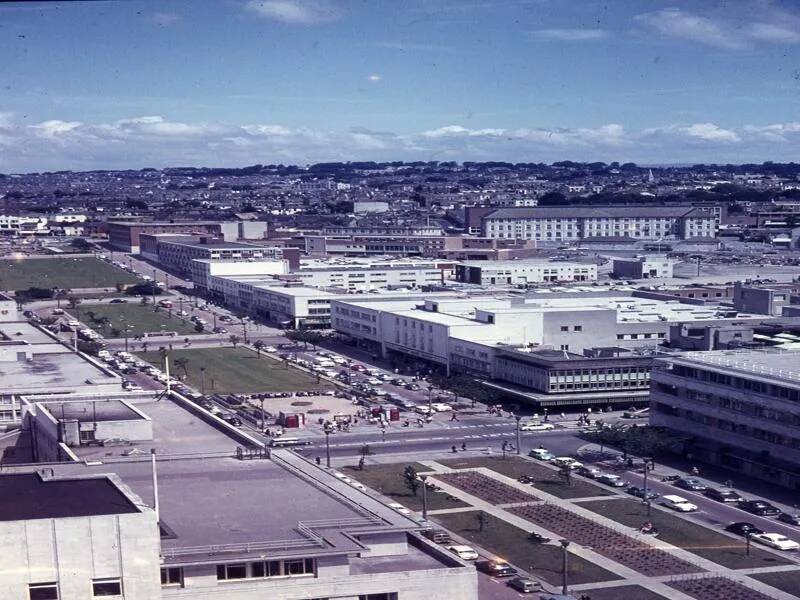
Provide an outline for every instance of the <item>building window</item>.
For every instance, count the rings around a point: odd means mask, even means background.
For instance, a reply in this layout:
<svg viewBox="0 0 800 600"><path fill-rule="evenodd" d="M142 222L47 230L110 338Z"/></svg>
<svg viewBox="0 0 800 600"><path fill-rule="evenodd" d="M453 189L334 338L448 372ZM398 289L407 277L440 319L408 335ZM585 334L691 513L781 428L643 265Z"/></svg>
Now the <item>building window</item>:
<svg viewBox="0 0 800 600"><path fill-rule="evenodd" d="M29 584L29 600L59 600L58 584L54 582L52 583L43 583Z"/></svg>
<svg viewBox="0 0 800 600"><path fill-rule="evenodd" d="M247 568L245 563L235 563L233 564L229 564L217 565L217 579L222 580L243 579L247 577Z"/></svg>
<svg viewBox="0 0 800 600"><path fill-rule="evenodd" d="M122 596L122 586L121 581L118 577L113 579L98 579L93 581L93 596L97 597L118 596Z"/></svg>
<svg viewBox="0 0 800 600"><path fill-rule="evenodd" d="M573 328L574 331L577 332L582 332L582 326L580 325L575 325Z"/></svg>
<svg viewBox="0 0 800 600"><path fill-rule="evenodd" d="M168 568L161 568L161 586L183 586L183 569L178 567L170 567Z"/></svg>
<svg viewBox="0 0 800 600"><path fill-rule="evenodd" d="M563 325L560 327L560 331L563 332L567 332L569 331L569 327L565 325Z"/></svg>
<svg viewBox="0 0 800 600"><path fill-rule="evenodd" d="M257 578L268 577L277 577L282 575L281 570L281 565L280 561L268 561L262 562L252 563L252 576Z"/></svg>

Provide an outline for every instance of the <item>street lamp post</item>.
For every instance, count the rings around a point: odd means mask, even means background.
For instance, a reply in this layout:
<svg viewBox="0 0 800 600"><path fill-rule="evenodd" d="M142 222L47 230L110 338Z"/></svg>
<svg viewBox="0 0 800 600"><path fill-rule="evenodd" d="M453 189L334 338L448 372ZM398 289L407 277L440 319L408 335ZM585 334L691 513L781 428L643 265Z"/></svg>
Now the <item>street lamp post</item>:
<svg viewBox="0 0 800 600"><path fill-rule="evenodd" d="M329 421L324 424L324 430L326 442L326 465L329 469L331 466L329 437L332 432L332 427Z"/></svg>
<svg viewBox="0 0 800 600"><path fill-rule="evenodd" d="M748 529L745 533L745 543L746 541L745 552L746 556L748 557L750 556L751 536L751 531Z"/></svg>
<svg viewBox="0 0 800 600"><path fill-rule="evenodd" d="M201 374L201 392L205 397L205 372L206 368L201 366L200 370ZM263 399L262 401L262 431L263 429Z"/></svg>
<svg viewBox="0 0 800 600"><path fill-rule="evenodd" d="M648 494L648 475L650 468L650 464L651 464L649 459L645 459L644 462L643 496L643 500L646 506L647 514L649 517L651 514L651 505L650 500Z"/></svg>
<svg viewBox="0 0 800 600"><path fill-rule="evenodd" d="M516 424L516 453L518 456L521 452L521 435L520 424L521 418L520 414L515 416Z"/></svg>
<svg viewBox="0 0 800 600"><path fill-rule="evenodd" d="M154 311L157 311L156 299L157 277L157 270L153 269L152 293L152 298L154 309Z"/></svg>
<svg viewBox="0 0 800 600"><path fill-rule="evenodd" d="M428 389L428 416L432 416L433 413L432 408L432 392L434 388L434 386L429 384Z"/></svg>
<svg viewBox="0 0 800 600"><path fill-rule="evenodd" d="M260 407L261 413L260 428L262 432L265 430L265 424L264 403L264 399L263 394L260 400Z"/></svg>
<svg viewBox="0 0 800 600"><path fill-rule="evenodd" d="M427 487L426 483L428 476L426 475L420 475L420 479L422 480L422 516L423 520L427 520Z"/></svg>
<svg viewBox="0 0 800 600"><path fill-rule="evenodd" d="M559 540L562 550L562 595L568 595L568 547L570 543L567 539L564 539Z"/></svg>

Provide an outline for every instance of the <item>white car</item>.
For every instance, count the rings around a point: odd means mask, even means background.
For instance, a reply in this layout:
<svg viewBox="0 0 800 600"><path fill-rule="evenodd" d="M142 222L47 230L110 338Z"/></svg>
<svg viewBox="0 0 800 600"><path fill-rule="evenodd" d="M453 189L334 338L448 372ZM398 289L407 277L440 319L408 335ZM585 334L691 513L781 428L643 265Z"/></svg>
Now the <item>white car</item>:
<svg viewBox="0 0 800 600"><path fill-rule="evenodd" d="M66 322L69 327L80 327L81 323L79 321L75 320L70 320Z"/></svg>
<svg viewBox="0 0 800 600"><path fill-rule="evenodd" d="M381 384L381 382L378 378L371 377L366 380L367 383L371 385L376 386Z"/></svg>
<svg viewBox="0 0 800 600"><path fill-rule="evenodd" d="M432 403L431 407L437 412L444 412L451 411L453 407L448 404L444 403Z"/></svg>
<svg viewBox="0 0 800 600"><path fill-rule="evenodd" d="M427 404L423 405L417 405L414 410L418 413L421 414L426 415L433 411L429 408Z"/></svg>
<svg viewBox="0 0 800 600"><path fill-rule="evenodd" d="M355 488L361 491L365 491L367 490L366 486L356 481L352 481L350 485Z"/></svg>
<svg viewBox="0 0 800 600"><path fill-rule="evenodd" d="M795 551L800 549L800 544L780 534L774 533L751 534L751 539L754 541L775 549L783 551Z"/></svg>
<svg viewBox="0 0 800 600"><path fill-rule="evenodd" d="M567 467L572 470L578 469L583 466L580 462L571 457L557 457L551 460L552 464L558 467Z"/></svg>
<svg viewBox="0 0 800 600"><path fill-rule="evenodd" d="M407 508L400 504L395 502L393 502L388 504L388 506L396 511L401 514L406 515L410 515L411 511Z"/></svg>
<svg viewBox="0 0 800 600"><path fill-rule="evenodd" d="M684 498L676 495L663 495L660 500L660 504L661 504L678 512L693 512L698 510L698 507Z"/></svg>
<svg viewBox="0 0 800 600"><path fill-rule="evenodd" d="M448 546L447 550L459 557L460 559L469 561L473 560L477 560L479 557L478 553L472 548L470 546L462 545L454 545L452 546Z"/></svg>
<svg viewBox="0 0 800 600"><path fill-rule="evenodd" d="M263 351L269 353L273 353L277 352L277 349L273 346L265 346L263 349Z"/></svg>
<svg viewBox="0 0 800 600"><path fill-rule="evenodd" d="M549 431L555 429L554 425L550 423L546 423L528 422L520 425L520 431Z"/></svg>

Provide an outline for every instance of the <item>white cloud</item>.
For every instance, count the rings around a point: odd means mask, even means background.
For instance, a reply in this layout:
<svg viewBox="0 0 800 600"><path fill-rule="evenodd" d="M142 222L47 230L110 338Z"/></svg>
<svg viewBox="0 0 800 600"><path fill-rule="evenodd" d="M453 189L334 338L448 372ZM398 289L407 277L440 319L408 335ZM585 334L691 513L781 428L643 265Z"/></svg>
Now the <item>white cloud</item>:
<svg viewBox="0 0 800 600"><path fill-rule="evenodd" d="M745 29L747 35L754 39L772 43L783 44L795 44L800 43L800 30L790 25L781 25L770 23L759 22L752 24Z"/></svg>
<svg viewBox="0 0 800 600"><path fill-rule="evenodd" d="M724 24L710 18L698 15L676 8L666 8L661 10L635 16L634 20L645 25L663 35L669 37L680 38L720 48L732 50L740 50L748 47L747 41L742 39L740 35L730 29Z"/></svg>
<svg viewBox="0 0 800 600"><path fill-rule="evenodd" d="M246 10L253 12L262 17L290 24L312 24L333 21L341 17L341 12L337 6L327 0L249 0L245 5Z"/></svg>
<svg viewBox="0 0 800 600"><path fill-rule="evenodd" d="M181 122L154 115L135 116L101 124L52 119L28 126L22 117L0 112L0 173L66 169L131 168L185 165L232 166L259 163L305 164L311 162L358 160L507 160L511 161L614 160L657 163L680 162L759 162L765 160L790 160L800 152L800 122L753 124L731 127L709 122L667 124L640 130L631 130L614 123L591 127L562 128L518 127L469 127L454 123L427 130L402 134L358 128L343 132L269 123L236 124L213 122Z"/></svg>
<svg viewBox="0 0 800 600"><path fill-rule="evenodd" d="M80 127L83 123L76 121L64 121L55 119L57 120L49 120L29 127L35 131L35 135L45 138L55 138L74 131Z"/></svg>
<svg viewBox="0 0 800 600"><path fill-rule="evenodd" d="M542 40L555 41L596 41L608 37L608 32L602 29L579 29L545 29L537 30L533 32L534 37Z"/></svg>
<svg viewBox="0 0 800 600"><path fill-rule="evenodd" d="M794 14L774 8L767 3L758 10L759 20L752 22L748 19L744 22L741 17L737 19L732 16L725 18L704 16L676 8L668 8L635 16L634 21L666 37L682 39L726 50L742 50L751 48L760 43L783 44L800 44L800 18Z"/></svg>
<svg viewBox="0 0 800 600"><path fill-rule="evenodd" d="M159 25L166 26L174 24L181 20L181 16L175 13L167 12L156 12L151 17L154 22Z"/></svg>
<svg viewBox="0 0 800 600"><path fill-rule="evenodd" d="M368 80L372 82L378 82L382 80L382 76L381 76L377 74L373 74L369 75Z"/></svg>

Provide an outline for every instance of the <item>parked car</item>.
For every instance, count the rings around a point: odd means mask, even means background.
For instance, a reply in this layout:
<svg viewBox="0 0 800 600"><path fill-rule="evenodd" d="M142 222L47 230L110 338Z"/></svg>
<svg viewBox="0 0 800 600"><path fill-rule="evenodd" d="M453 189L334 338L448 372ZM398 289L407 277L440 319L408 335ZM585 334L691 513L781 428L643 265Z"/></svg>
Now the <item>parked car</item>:
<svg viewBox="0 0 800 600"><path fill-rule="evenodd" d="M703 484L696 479L686 478L680 478L673 483L673 485L682 489L690 491L700 492L704 492L708 487Z"/></svg>
<svg viewBox="0 0 800 600"><path fill-rule="evenodd" d="M448 543L451 541L451 537L448 531L441 529L429 529L424 532L425 537L434 542L441 544Z"/></svg>
<svg viewBox="0 0 800 600"><path fill-rule="evenodd" d="M698 507L684 498L676 495L665 495L661 497L660 504L678 512L693 512L698 510Z"/></svg>
<svg viewBox="0 0 800 600"><path fill-rule="evenodd" d="M113 304L121 304L128 303L128 300L124 299L116 298L117 299L113 299L108 303Z"/></svg>
<svg viewBox="0 0 800 600"><path fill-rule="evenodd" d="M393 502L388 504L388 506L396 511L401 514L406 515L410 515L411 511L407 508L400 504L395 502Z"/></svg>
<svg viewBox="0 0 800 600"><path fill-rule="evenodd" d="M636 497L640 498L645 499L645 490L643 487L633 486L629 486L626 491L630 494ZM656 500L659 496L659 494L648 489L646 495L648 500Z"/></svg>
<svg viewBox="0 0 800 600"><path fill-rule="evenodd" d="M555 429L554 425L550 423L546 423L528 422L520 425L520 431L549 431Z"/></svg>
<svg viewBox="0 0 800 600"><path fill-rule="evenodd" d="M472 548L466 545L453 545L446 548L451 552L463 560L471 561L472 560L477 560L479 557L478 553Z"/></svg>
<svg viewBox="0 0 800 600"><path fill-rule="evenodd" d="M544 461L550 461L556 457L546 449L542 448L537 448L529 451L528 456Z"/></svg>
<svg viewBox="0 0 800 600"><path fill-rule="evenodd" d="M499 560L482 560L475 563L477 569L491 576L498 577L503 577L512 576L517 574L517 570L507 563Z"/></svg>
<svg viewBox="0 0 800 600"><path fill-rule="evenodd" d="M614 487L624 487L628 484L622 480L620 476L613 474L609 474L605 473L597 477L597 481L604 484Z"/></svg>
<svg viewBox="0 0 800 600"><path fill-rule="evenodd" d="M777 516L782 512L777 507L765 501L757 500L746 500L739 503L738 506L741 509L756 515L761 516L773 517Z"/></svg>
<svg viewBox="0 0 800 600"><path fill-rule="evenodd" d="M508 586L521 593L531 593L540 592L542 589L541 584L537 581L523 577L516 577L508 581Z"/></svg>
<svg viewBox="0 0 800 600"><path fill-rule="evenodd" d="M761 533L757 534L751 535L752 540L763 545L782 551L796 551L800 549L800 545L797 541L792 540L781 534L775 533Z"/></svg>
<svg viewBox="0 0 800 600"><path fill-rule="evenodd" d="M579 469L583 464L571 457L562 456L554 458L549 462L558 467L567 467L572 470Z"/></svg>
<svg viewBox="0 0 800 600"><path fill-rule="evenodd" d="M791 525L800 526L800 514L782 512L778 515L777 520Z"/></svg>
<svg viewBox="0 0 800 600"><path fill-rule="evenodd" d="M578 474L591 479L596 479L602 475L602 472L599 468L592 466L585 465L577 469Z"/></svg>
<svg viewBox="0 0 800 600"><path fill-rule="evenodd" d="M746 522L734 522L725 527L726 531L742 536L748 535L748 533L752 535L764 533L761 529L750 523Z"/></svg>
<svg viewBox="0 0 800 600"><path fill-rule="evenodd" d="M714 500L725 503L738 503L744 500L738 493L732 490L722 490L714 488L707 488L704 493L708 497Z"/></svg>

